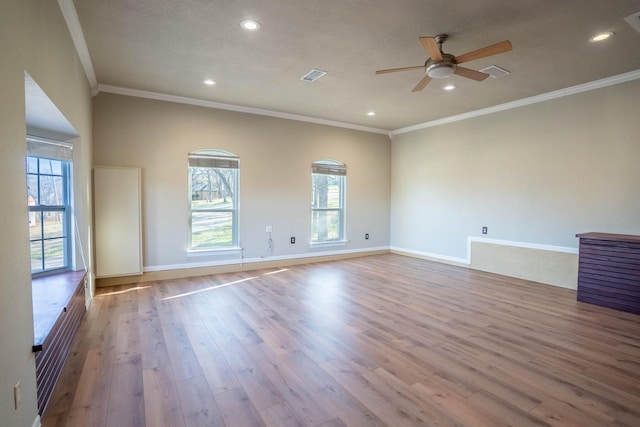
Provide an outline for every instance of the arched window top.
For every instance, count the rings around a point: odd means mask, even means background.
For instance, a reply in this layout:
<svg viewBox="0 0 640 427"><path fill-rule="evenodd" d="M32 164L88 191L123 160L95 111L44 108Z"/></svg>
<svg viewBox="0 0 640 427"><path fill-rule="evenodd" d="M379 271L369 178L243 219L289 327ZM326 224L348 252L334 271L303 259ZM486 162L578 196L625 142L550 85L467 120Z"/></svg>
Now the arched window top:
<svg viewBox="0 0 640 427"><path fill-rule="evenodd" d="M323 159L312 162L312 173L330 175L346 175L346 164L340 162L335 160L327 159Z"/></svg>

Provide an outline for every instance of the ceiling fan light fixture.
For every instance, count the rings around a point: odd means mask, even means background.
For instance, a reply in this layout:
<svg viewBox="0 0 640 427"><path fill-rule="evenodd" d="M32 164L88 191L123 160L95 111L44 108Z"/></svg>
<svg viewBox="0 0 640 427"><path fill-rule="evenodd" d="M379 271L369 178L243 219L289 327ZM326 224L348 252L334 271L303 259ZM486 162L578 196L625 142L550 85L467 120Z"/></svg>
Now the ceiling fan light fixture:
<svg viewBox="0 0 640 427"><path fill-rule="evenodd" d="M436 79L440 79L448 77L454 74L456 66L452 63L446 62L436 62L427 66L426 73L430 77Z"/></svg>

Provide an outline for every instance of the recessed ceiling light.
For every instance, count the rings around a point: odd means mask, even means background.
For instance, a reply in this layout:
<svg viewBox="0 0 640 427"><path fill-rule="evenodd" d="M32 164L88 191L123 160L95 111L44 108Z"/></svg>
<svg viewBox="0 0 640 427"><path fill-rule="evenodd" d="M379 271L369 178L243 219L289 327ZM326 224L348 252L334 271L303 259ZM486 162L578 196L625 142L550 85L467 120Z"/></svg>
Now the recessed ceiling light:
<svg viewBox="0 0 640 427"><path fill-rule="evenodd" d="M449 84L451 85L447 85L443 87L444 90L449 91L453 90L457 87L455 85Z"/></svg>
<svg viewBox="0 0 640 427"><path fill-rule="evenodd" d="M598 42L603 41L609 38L615 34L612 32L602 32L604 33L600 33L593 36L588 40L591 42Z"/></svg>
<svg viewBox="0 0 640 427"><path fill-rule="evenodd" d="M257 21L253 20L243 20L240 24L243 29L250 31L255 31L259 29L260 25Z"/></svg>
<svg viewBox="0 0 640 427"><path fill-rule="evenodd" d="M376 112L372 111L367 112L367 115L370 116L375 116L376 114Z"/></svg>
<svg viewBox="0 0 640 427"><path fill-rule="evenodd" d="M212 86L216 84L217 83L213 80L211 79L207 79L202 82L206 85L211 86Z"/></svg>

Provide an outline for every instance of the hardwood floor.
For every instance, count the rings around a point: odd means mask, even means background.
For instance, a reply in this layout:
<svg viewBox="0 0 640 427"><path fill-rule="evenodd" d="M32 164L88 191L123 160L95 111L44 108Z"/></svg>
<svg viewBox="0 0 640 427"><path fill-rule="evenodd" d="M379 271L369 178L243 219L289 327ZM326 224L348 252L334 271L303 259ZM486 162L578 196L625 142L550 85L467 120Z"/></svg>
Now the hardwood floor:
<svg viewBox="0 0 640 427"><path fill-rule="evenodd" d="M396 255L380 255L341 261L297 266L280 270L266 270L157 282L142 286L101 289L83 321L61 379L43 418L43 426L300 426L526 426L640 427L640 316L578 302L574 291Z"/></svg>

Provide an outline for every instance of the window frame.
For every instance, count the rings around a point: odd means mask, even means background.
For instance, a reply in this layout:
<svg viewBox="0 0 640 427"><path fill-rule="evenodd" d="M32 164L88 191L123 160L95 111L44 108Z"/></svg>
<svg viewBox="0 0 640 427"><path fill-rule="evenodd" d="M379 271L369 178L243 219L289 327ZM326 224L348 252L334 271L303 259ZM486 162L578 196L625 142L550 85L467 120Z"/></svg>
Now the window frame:
<svg viewBox="0 0 640 427"><path fill-rule="evenodd" d="M29 186L29 178L36 176L37 194L39 199L41 198L40 187L42 177L60 177L62 181L62 195L63 205L51 205L41 204L41 200L34 200L35 205L28 205L28 224L31 220L31 215L35 214L39 216L40 238L31 239L31 231L29 232L30 264L31 276L35 278L73 270L73 234L71 225L72 207L72 161L52 156L38 155L34 153L25 156L27 187ZM47 259L44 244L48 241L61 239L63 244L62 267L45 268ZM47 213L58 213L62 213L62 235L54 237L45 237L43 217ZM41 161L59 161L61 165L61 174L42 172ZM42 255L40 261L40 268L34 271L33 267L34 263L33 255L31 251L32 245L40 241L40 250ZM36 160L37 168L36 172L30 172L28 166L30 158ZM28 189L28 196L31 196Z"/></svg>
<svg viewBox="0 0 640 427"><path fill-rule="evenodd" d="M235 154L221 150L207 149L190 152L188 156L188 209L189 213L188 240L188 253L199 254L210 252L235 252L240 249L239 226L240 160ZM193 203L193 197L194 193L193 184L193 177L192 173L195 168L226 169L233 169L234 171L232 183L227 183L233 188L232 203L232 207L215 208L217 207L199 208L194 208ZM194 247L193 239L194 235L193 230L193 221L194 213L231 213L231 245L226 245L198 246ZM210 163L219 165L218 167L212 166L205 166ZM202 165L194 165L197 163L202 163Z"/></svg>
<svg viewBox="0 0 640 427"><path fill-rule="evenodd" d="M311 185L311 225L310 246L325 246L346 244L346 181L347 169L345 164L334 160L325 159L312 162ZM314 207L315 202L314 198L315 194L316 177L322 175L330 176L338 180L339 194L338 198L339 206L334 208L326 207ZM316 212L338 212L338 238L314 239L314 220Z"/></svg>

